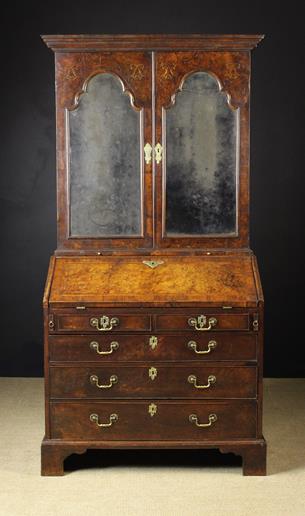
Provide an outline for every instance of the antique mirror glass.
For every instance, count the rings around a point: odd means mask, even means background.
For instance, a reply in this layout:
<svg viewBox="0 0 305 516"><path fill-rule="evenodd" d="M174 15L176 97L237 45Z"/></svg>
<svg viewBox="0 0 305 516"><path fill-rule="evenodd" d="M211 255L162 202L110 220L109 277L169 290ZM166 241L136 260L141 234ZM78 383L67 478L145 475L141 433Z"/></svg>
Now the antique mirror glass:
<svg viewBox="0 0 305 516"><path fill-rule="evenodd" d="M142 176L141 163L141 112L132 106L130 96L123 91L123 85L119 78L111 74L101 73L90 79L86 92L81 95L79 104L75 109L67 111L69 134L69 179L70 209L70 237L123 237L142 235L142 212L141 189Z"/></svg>
<svg viewBox="0 0 305 516"><path fill-rule="evenodd" d="M181 91L177 93L174 105L164 111L166 118L166 200L165 233L168 236L194 236L199 235L234 236L237 232L237 197L238 173L239 110L231 107L228 103L227 95L221 91L217 80L210 74L203 72L196 72L186 77Z"/></svg>

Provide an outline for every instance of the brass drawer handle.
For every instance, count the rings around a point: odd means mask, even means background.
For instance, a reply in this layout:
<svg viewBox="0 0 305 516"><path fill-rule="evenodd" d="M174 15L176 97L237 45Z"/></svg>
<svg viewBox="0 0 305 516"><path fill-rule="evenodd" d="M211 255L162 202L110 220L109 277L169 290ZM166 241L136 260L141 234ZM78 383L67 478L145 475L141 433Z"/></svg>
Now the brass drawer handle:
<svg viewBox="0 0 305 516"><path fill-rule="evenodd" d="M91 375L90 378L90 382L93 386L94 385L100 389L106 389L110 388L115 384L118 382L118 377L115 375L110 376L109 383L110 381L110 383L106 385L98 384L99 380L97 375Z"/></svg>
<svg viewBox="0 0 305 516"><path fill-rule="evenodd" d="M90 421L94 423L99 427L109 427L113 425L113 423L117 422L119 418L117 414L114 413L109 416L109 423L99 423L99 416L96 414L91 414L90 417Z"/></svg>
<svg viewBox="0 0 305 516"><path fill-rule="evenodd" d="M111 354L116 350L119 348L119 343L115 341L111 342L110 345L110 350L108 351L101 351L99 348L99 343L95 341L91 341L93 342L90 342L90 349L94 350L97 354L102 355L106 355Z"/></svg>
<svg viewBox="0 0 305 516"><path fill-rule="evenodd" d="M207 354L211 352L212 350L216 348L217 344L218 343L214 340L210 340L208 343L208 349L206 350L197 350L197 344L196 342L191 340L187 343L187 347L195 352L195 353L200 354Z"/></svg>
<svg viewBox="0 0 305 516"><path fill-rule="evenodd" d="M120 320L116 317L109 319L109 317L105 315L103 315L99 318L94 317L90 319L90 325L95 328L99 331L109 331L113 329L113 327L118 326Z"/></svg>
<svg viewBox="0 0 305 516"><path fill-rule="evenodd" d="M213 426L211 425L217 421L217 415L215 414L210 414L208 418L210 422L206 423L198 423L198 416L195 414L191 414L190 416L189 414L189 419L190 423L194 423L197 427L199 427L203 428Z"/></svg>
<svg viewBox="0 0 305 516"><path fill-rule="evenodd" d="M204 315L200 315L197 317L192 317L188 319L188 322L189 326L194 327L196 330L201 331L208 331L212 329L217 323L217 319L214 317L210 317L208 320L208 326L206 326L207 322L207 317Z"/></svg>
<svg viewBox="0 0 305 516"><path fill-rule="evenodd" d="M211 385L216 383L216 378L214 375L210 375L208 378L208 383L205 385L198 385L197 382L197 377L194 375L189 375L188 378L188 382L194 385L195 388L200 389L207 389L211 387Z"/></svg>

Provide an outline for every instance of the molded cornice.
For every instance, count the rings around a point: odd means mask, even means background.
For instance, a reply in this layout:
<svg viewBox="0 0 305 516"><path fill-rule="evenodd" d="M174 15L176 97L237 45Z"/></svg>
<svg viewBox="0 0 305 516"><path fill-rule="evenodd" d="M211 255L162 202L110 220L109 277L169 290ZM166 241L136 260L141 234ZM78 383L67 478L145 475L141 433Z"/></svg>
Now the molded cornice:
<svg viewBox="0 0 305 516"><path fill-rule="evenodd" d="M192 34L154 34L130 35L126 34L116 35L95 35L45 35L41 36L46 45L55 52L103 51L126 50L166 50L186 50L190 51L195 50L244 51L248 51L256 47L259 42L264 38L264 35L240 35Z"/></svg>

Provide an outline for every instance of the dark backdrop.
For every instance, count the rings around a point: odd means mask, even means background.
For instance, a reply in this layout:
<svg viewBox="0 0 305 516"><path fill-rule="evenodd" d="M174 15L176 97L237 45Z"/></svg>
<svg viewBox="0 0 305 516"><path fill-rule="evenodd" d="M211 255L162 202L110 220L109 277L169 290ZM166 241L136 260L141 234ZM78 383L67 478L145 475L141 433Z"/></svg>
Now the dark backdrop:
<svg viewBox="0 0 305 516"><path fill-rule="evenodd" d="M302 339L305 253L303 245L305 216L304 183L305 170L303 160L305 144L304 123L304 20L296 2L279 2L185 1L181 3L167 1L53 1L49 3L41 1L11 2L1 7L2 20L0 121L1 135L1 269L2 276L0 374L10 376L41 376L43 351L41 302L49 258L56 246L54 73L53 54L41 41L39 34L83 33L266 33L266 38L253 53L251 140L251 246L258 257L266 302L265 376L304 376L304 344Z"/></svg>

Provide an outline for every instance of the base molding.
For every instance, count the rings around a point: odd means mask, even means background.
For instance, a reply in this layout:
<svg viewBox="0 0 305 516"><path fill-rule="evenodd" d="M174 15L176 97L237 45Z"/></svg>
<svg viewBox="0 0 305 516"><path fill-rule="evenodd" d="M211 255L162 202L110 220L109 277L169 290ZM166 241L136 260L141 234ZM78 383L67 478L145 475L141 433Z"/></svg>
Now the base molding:
<svg viewBox="0 0 305 516"><path fill-rule="evenodd" d="M64 474L64 460L70 455L75 454L83 454L89 449L195 449L219 449L221 453L232 453L242 457L243 463L243 475L261 476L266 475L266 442L264 438L260 439L225 441L130 441L64 441L44 438L41 447L41 476L60 476Z"/></svg>

